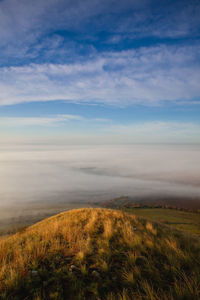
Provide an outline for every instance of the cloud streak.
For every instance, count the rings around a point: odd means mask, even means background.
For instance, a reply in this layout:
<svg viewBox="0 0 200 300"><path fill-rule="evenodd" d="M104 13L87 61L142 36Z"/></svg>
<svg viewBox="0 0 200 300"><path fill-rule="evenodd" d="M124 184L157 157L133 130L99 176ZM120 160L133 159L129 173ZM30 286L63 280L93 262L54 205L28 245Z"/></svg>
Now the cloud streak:
<svg viewBox="0 0 200 300"><path fill-rule="evenodd" d="M50 117L4 117L0 118L0 127L13 127L36 126L54 126L59 125L66 122L73 121L80 121L84 119L80 116L74 115L69 115L61 114L63 115L58 115Z"/></svg>
<svg viewBox="0 0 200 300"><path fill-rule="evenodd" d="M134 143L142 143L146 142L147 143L189 143L187 142L196 143L200 142L199 135L200 137L200 124L191 122L173 122L155 121L152 122L146 122L134 123L126 125L113 125L106 129L105 130L108 134L116 136L120 136L122 140L127 141Z"/></svg>

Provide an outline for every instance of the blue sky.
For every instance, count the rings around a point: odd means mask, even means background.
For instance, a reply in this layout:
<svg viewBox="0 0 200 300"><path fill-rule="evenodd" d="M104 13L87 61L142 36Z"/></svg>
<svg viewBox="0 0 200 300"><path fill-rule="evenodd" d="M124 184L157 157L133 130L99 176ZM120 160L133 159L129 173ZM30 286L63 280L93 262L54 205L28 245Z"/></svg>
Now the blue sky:
<svg viewBox="0 0 200 300"><path fill-rule="evenodd" d="M0 137L2 141L27 141L31 140L75 143L200 143L200 1L163 1L137 0L133 1L97 0L90 1L48 0L2 0L0 4Z"/></svg>

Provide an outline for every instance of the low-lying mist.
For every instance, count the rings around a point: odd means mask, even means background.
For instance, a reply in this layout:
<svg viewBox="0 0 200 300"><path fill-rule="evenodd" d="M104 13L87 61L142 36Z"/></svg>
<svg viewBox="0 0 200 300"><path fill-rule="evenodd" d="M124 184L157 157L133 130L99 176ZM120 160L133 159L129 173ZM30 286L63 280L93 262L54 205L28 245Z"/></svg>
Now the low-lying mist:
<svg viewBox="0 0 200 300"><path fill-rule="evenodd" d="M86 202L99 201L123 195L136 196L150 196L155 195L168 196L200 196L200 146L172 145L162 145L92 146L66 146L36 145L12 146L5 145L0 147L0 206L1 212L0 216L1 220L11 217L15 217L24 214L37 214L41 209L46 210L53 207L56 212L56 207L71 202Z"/></svg>

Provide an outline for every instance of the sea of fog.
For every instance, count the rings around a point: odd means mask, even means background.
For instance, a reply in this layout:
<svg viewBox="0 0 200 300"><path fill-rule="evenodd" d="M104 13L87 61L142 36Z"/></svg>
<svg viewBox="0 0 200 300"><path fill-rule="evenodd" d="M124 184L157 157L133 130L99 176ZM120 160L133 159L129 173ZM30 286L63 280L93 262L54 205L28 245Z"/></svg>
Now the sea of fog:
<svg viewBox="0 0 200 300"><path fill-rule="evenodd" d="M23 213L30 214L31 210L37 214L39 210L43 209L44 211L51 207L55 208L52 212L58 207L69 202L82 202L99 201L123 195L136 196L167 195L200 196L200 146L176 145L143 145L87 146L23 145L0 145L0 220L11 216L14 217Z"/></svg>

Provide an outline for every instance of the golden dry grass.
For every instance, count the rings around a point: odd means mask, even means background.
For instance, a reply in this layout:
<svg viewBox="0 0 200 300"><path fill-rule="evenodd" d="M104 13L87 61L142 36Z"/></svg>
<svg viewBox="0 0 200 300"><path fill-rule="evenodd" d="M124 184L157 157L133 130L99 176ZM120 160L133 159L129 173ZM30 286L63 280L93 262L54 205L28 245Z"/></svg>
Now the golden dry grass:
<svg viewBox="0 0 200 300"><path fill-rule="evenodd" d="M68 211L42 221L28 228L24 231L0 240L0 291L1 299L74 299L178 299L200 299L200 270L199 266L200 256L200 242L194 238L189 238L169 229L124 212L107 209L100 209L88 208Z"/></svg>

